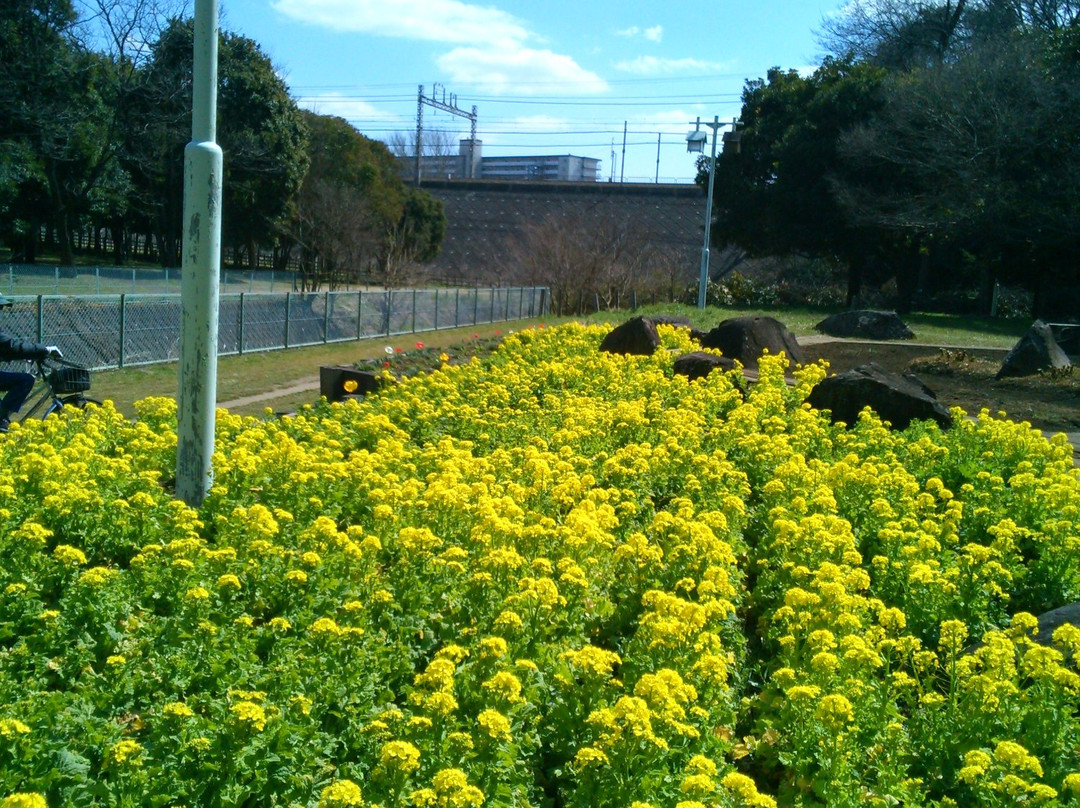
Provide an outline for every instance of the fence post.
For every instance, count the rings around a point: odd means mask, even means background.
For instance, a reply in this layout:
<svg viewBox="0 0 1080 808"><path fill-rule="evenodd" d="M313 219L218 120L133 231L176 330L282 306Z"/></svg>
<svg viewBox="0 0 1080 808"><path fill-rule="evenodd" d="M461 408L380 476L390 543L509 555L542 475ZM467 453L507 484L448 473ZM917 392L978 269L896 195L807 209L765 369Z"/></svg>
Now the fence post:
<svg viewBox="0 0 1080 808"><path fill-rule="evenodd" d="M284 348L288 349L289 345L291 310L291 292L286 292L285 303L286 304L285 319Z"/></svg>
<svg viewBox="0 0 1080 808"><path fill-rule="evenodd" d="M324 294L324 307L323 330L323 343L325 344L329 342L328 337L331 299L329 289Z"/></svg>
<svg viewBox="0 0 1080 808"><path fill-rule="evenodd" d="M522 316L524 297L524 287L519 287L519 295L518 316L519 320Z"/></svg>
<svg viewBox="0 0 1080 808"><path fill-rule="evenodd" d="M54 294L59 294L59 265L54 268Z"/></svg>
<svg viewBox="0 0 1080 808"><path fill-rule="evenodd" d="M126 343L126 295L121 293L119 297L119 323L118 334L119 350L118 367L122 369L125 365Z"/></svg>
<svg viewBox="0 0 1080 808"><path fill-rule="evenodd" d="M439 311L439 291L436 287L435 292L434 319L434 331L439 329L438 317Z"/></svg>
<svg viewBox="0 0 1080 808"><path fill-rule="evenodd" d="M412 291L411 332L416 333L416 321L417 299L417 291L414 287Z"/></svg>
<svg viewBox="0 0 1080 808"><path fill-rule="evenodd" d="M473 313L472 324L474 327L477 323L478 315L478 304L479 290L478 286L474 288L474 300Z"/></svg>
<svg viewBox="0 0 1080 808"><path fill-rule="evenodd" d="M504 292L504 315L503 320L507 321L511 318L509 317L510 307L510 290L506 289Z"/></svg>
<svg viewBox="0 0 1080 808"><path fill-rule="evenodd" d="M362 336L362 321L363 299L363 291L358 289L357 296L358 294L357 312L356 339L360 340Z"/></svg>
<svg viewBox="0 0 1080 808"><path fill-rule="evenodd" d="M43 295L39 294L37 297L37 314L36 341L40 343L44 340L43 330Z"/></svg>
<svg viewBox="0 0 1080 808"><path fill-rule="evenodd" d="M456 287L455 290L454 327L458 327L460 325L459 316L460 291L460 287Z"/></svg>
<svg viewBox="0 0 1080 808"><path fill-rule="evenodd" d="M495 288L496 287L492 286L490 292L490 308L489 323L495 323L495 304L496 300L495 293Z"/></svg>
<svg viewBox="0 0 1080 808"><path fill-rule="evenodd" d="M245 335L245 320L246 316L245 305L245 295L242 291L239 296L239 312L238 335L238 355L243 355L244 351Z"/></svg>
<svg viewBox="0 0 1080 808"><path fill-rule="evenodd" d="M385 327L386 337L389 338L391 333L391 323L393 300L393 289L388 289L385 294L386 298L386 304L385 309L386 313L385 318Z"/></svg>

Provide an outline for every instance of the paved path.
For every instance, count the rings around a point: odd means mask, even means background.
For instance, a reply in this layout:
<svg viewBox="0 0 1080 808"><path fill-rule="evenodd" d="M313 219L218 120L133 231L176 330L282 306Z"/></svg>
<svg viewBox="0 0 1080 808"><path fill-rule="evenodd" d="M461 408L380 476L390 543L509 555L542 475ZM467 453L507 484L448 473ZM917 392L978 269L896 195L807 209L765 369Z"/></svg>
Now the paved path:
<svg viewBox="0 0 1080 808"><path fill-rule="evenodd" d="M320 390L320 380L317 375L299 380L287 387L276 388L265 392L223 402L218 402L216 406L229 410L262 402L270 401L313 390Z"/></svg>

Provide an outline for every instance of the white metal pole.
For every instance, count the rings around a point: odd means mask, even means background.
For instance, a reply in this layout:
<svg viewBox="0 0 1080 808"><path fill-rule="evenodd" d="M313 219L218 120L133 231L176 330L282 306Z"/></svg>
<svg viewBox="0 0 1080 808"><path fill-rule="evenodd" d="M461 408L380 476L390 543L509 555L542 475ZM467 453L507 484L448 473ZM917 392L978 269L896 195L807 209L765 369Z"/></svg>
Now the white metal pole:
<svg viewBox="0 0 1080 808"><path fill-rule="evenodd" d="M221 245L222 151L215 141L218 33L218 0L195 0L192 125L192 139L185 149L185 173L181 292L182 312L178 405L177 496L192 507L200 505L209 491L212 480L216 400L219 281Z"/></svg>
<svg viewBox="0 0 1080 808"><path fill-rule="evenodd" d="M706 206L704 242L701 257L698 303L698 309L706 309L706 296L709 273L709 261L710 239L712 216L713 194L716 166L716 150L717 134L719 126L718 115L711 126L713 132Z"/></svg>

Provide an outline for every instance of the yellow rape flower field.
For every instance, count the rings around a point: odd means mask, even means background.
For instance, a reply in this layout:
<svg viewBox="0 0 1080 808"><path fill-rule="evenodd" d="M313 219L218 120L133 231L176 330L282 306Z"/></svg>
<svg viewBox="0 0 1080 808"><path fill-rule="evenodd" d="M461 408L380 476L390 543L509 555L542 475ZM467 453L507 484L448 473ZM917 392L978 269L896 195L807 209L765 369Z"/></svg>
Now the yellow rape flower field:
<svg viewBox="0 0 1080 808"><path fill-rule="evenodd" d="M1035 614L1080 599L1080 480L1067 442L982 413L945 431L929 423L891 432L869 412L848 430L803 403L825 368L806 367L787 385L780 358L766 358L745 399L739 375L717 373L691 383L671 371L674 356L694 348L685 332L661 326L663 349L647 359L598 353L609 326L568 326L515 333L490 357L407 380L361 402L316 405L286 419L219 416L214 488L197 512L170 497L177 431L172 401L149 398L131 423L110 407L24 425L0 441L0 806L400 806L618 808L1072 805L1080 802L1080 629L1065 625L1039 645Z"/></svg>

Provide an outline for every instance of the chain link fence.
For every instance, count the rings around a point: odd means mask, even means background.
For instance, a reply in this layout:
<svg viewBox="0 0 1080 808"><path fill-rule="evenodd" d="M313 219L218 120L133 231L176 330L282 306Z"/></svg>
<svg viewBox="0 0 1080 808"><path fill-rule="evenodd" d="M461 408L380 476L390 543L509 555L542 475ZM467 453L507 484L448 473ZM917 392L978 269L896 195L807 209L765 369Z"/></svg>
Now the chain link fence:
<svg viewBox="0 0 1080 808"><path fill-rule="evenodd" d="M138 268L107 266L51 266L9 263L0 265L0 293L7 295L93 295L126 293L139 294L179 294L181 289L181 270L177 268ZM221 272L219 282L220 292L286 292L297 288L298 274L292 271L262 270L255 271L228 269Z"/></svg>
<svg viewBox="0 0 1080 808"><path fill-rule="evenodd" d="M491 288L424 289L336 292L222 292L219 299L218 355L228 355L405 334L527 318L547 314L550 298L547 287L495 287ZM14 305L1 316L0 330L36 342L60 346L66 358L97 370L178 360L180 347L181 299L179 294L137 294L72 296L47 295L13 296Z"/></svg>

